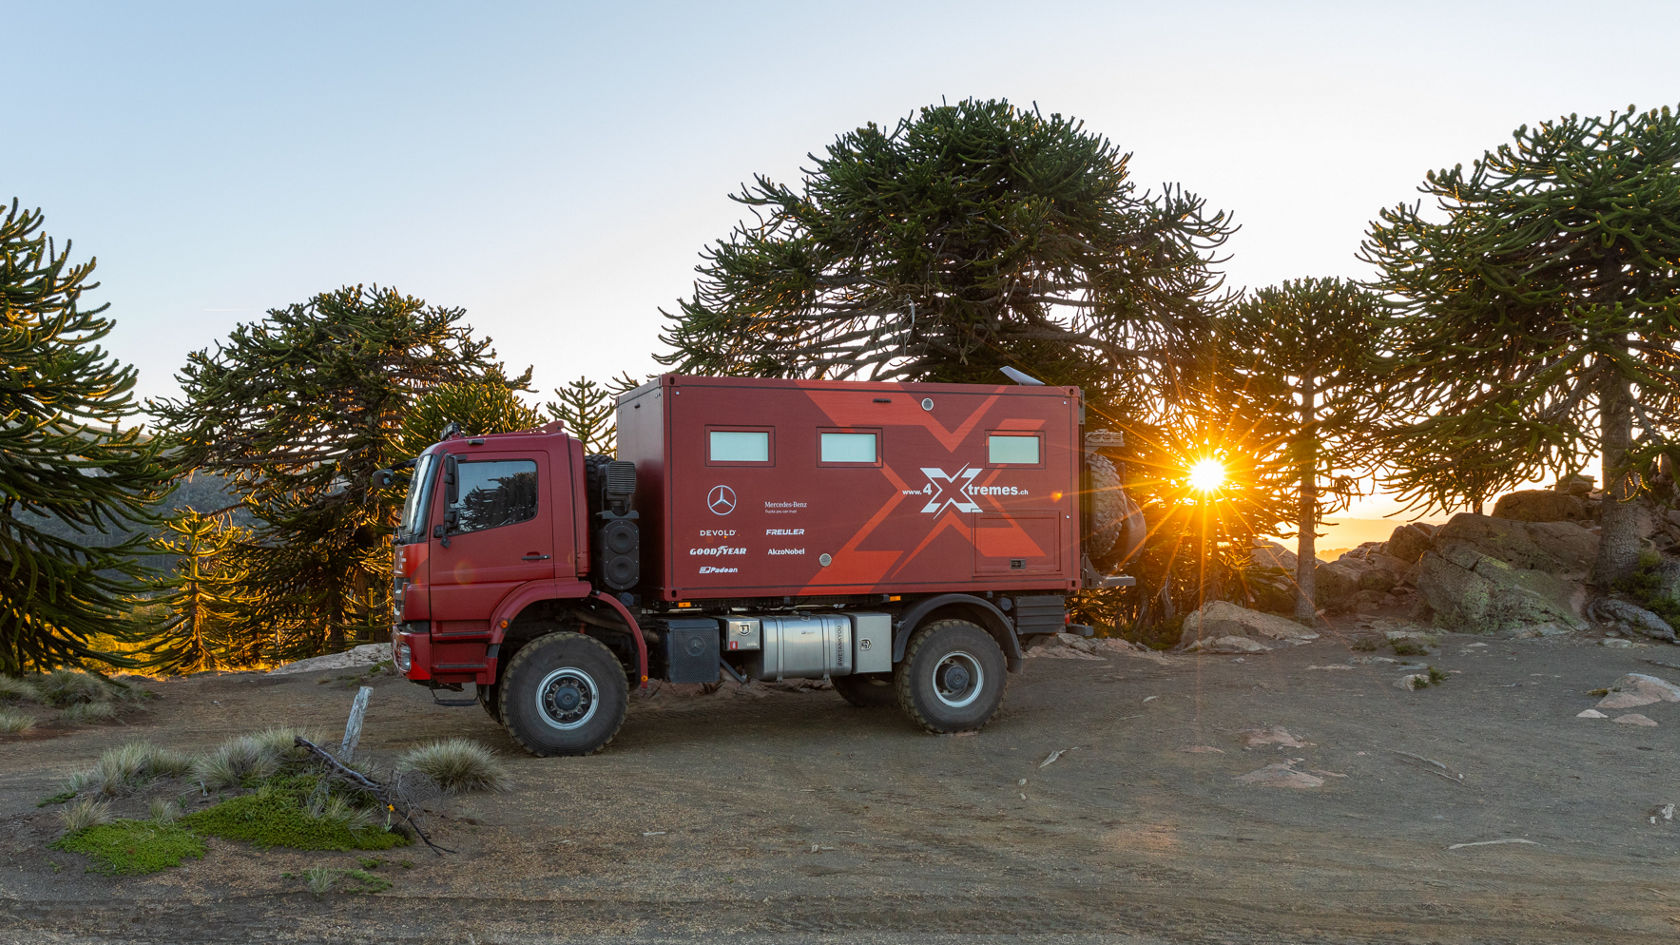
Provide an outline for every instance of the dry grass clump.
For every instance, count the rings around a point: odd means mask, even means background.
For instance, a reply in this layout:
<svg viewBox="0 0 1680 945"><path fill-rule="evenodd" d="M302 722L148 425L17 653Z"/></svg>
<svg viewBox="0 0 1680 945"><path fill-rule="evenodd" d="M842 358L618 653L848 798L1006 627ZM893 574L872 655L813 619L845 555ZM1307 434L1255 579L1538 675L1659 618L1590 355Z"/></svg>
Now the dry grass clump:
<svg viewBox="0 0 1680 945"><path fill-rule="evenodd" d="M183 775L192 767L191 759L182 753L141 741L134 741L104 752L92 769L73 775L67 788L76 794L88 793L103 797L116 797L134 794L155 780Z"/></svg>
<svg viewBox="0 0 1680 945"><path fill-rule="evenodd" d="M118 708L114 703L106 701L73 703L63 710L62 719L66 723L80 725L114 720L119 715Z"/></svg>
<svg viewBox="0 0 1680 945"><path fill-rule="evenodd" d="M15 676L0 675L0 703L10 703L27 702L40 703L42 700L40 691L30 680Z"/></svg>
<svg viewBox="0 0 1680 945"><path fill-rule="evenodd" d="M37 721L32 715L14 708L0 708L0 734L23 734L33 729Z"/></svg>
<svg viewBox="0 0 1680 945"><path fill-rule="evenodd" d="M295 745L295 739L303 730L292 728L273 728L257 734L241 736L229 740L210 753L195 760L192 769L192 777L208 789L239 786L248 782L264 780L307 760L309 752Z"/></svg>
<svg viewBox="0 0 1680 945"><path fill-rule="evenodd" d="M445 794L454 794L503 790L508 776L505 768L488 749L476 742L458 738L429 743L406 752L397 763L398 772L415 771L430 777Z"/></svg>
<svg viewBox="0 0 1680 945"><path fill-rule="evenodd" d="M60 669L39 677L34 683L44 703L61 708L78 704L93 703L112 703L132 691L130 687L112 682L90 673L74 670Z"/></svg>
<svg viewBox="0 0 1680 945"><path fill-rule="evenodd" d="M83 798L67 805L58 812L59 819L66 832L72 834L96 826L108 823L113 819L109 803L92 798Z"/></svg>

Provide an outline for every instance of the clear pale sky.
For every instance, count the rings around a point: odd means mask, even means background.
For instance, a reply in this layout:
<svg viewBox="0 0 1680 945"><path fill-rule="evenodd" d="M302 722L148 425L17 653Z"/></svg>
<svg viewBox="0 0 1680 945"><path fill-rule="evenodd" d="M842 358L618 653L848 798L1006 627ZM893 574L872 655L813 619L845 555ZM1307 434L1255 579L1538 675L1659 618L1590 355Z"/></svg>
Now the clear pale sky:
<svg viewBox="0 0 1680 945"><path fill-rule="evenodd" d="M689 292L699 251L742 217L729 195L757 171L788 182L839 133L869 121L887 125L940 98L995 97L1077 117L1128 152L1140 188L1172 180L1232 213L1243 230L1230 242L1229 283L1242 288L1308 275L1366 275L1354 253L1378 208L1413 199L1426 170L1473 160L1522 125L1563 115L1680 104L1680 9L1672 3L992 3L849 2L845 3L94 3L0 0L0 71L8 80L0 118L0 197L45 210L47 232L98 258L99 294L118 323L108 347L139 370L142 396L172 395L187 352L222 340L236 324L347 283L375 283L463 309L515 371L531 363L541 392L574 377L651 372L661 309Z"/></svg>

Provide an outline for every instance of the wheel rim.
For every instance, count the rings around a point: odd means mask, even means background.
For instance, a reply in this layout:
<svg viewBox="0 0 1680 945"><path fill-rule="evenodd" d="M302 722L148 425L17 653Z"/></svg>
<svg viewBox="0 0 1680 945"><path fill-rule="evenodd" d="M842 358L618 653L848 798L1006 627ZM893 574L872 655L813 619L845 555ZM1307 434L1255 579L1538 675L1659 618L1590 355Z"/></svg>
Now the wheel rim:
<svg viewBox="0 0 1680 945"><path fill-rule="evenodd" d="M931 674L931 690L937 700L944 706L955 709L964 708L972 704L979 698L985 687L985 672L979 660L967 651L958 650L947 654L934 665Z"/></svg>
<svg viewBox="0 0 1680 945"><path fill-rule="evenodd" d="M538 715L547 726L561 730L571 730L585 725L595 714L599 705L599 690L593 678L586 672L575 667L565 667L552 671L543 678L536 689L535 699Z"/></svg>

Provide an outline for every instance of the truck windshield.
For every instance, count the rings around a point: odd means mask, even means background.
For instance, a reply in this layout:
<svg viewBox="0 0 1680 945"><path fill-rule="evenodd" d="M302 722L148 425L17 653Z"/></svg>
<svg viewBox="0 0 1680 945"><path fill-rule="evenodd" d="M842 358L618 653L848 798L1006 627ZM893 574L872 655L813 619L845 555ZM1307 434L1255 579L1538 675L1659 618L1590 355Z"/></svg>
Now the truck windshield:
<svg viewBox="0 0 1680 945"><path fill-rule="evenodd" d="M430 503L430 494L434 478L432 474L435 464L435 455L427 452L419 458L412 477L395 538L398 544L407 544L425 540L426 509Z"/></svg>

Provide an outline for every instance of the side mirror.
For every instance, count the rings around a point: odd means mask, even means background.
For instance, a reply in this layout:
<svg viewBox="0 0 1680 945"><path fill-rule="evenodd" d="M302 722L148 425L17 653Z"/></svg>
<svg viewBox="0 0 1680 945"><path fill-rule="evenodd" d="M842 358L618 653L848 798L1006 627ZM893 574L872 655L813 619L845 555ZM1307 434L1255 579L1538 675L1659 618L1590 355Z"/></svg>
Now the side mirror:
<svg viewBox="0 0 1680 945"><path fill-rule="evenodd" d="M445 457L444 471L443 475L445 487L445 500L447 505L452 506L459 502L458 460L455 456L451 455Z"/></svg>
<svg viewBox="0 0 1680 945"><path fill-rule="evenodd" d="M394 479L394 471L390 469L380 469L373 473L371 480L372 486L377 489L383 489L389 487L392 483Z"/></svg>

